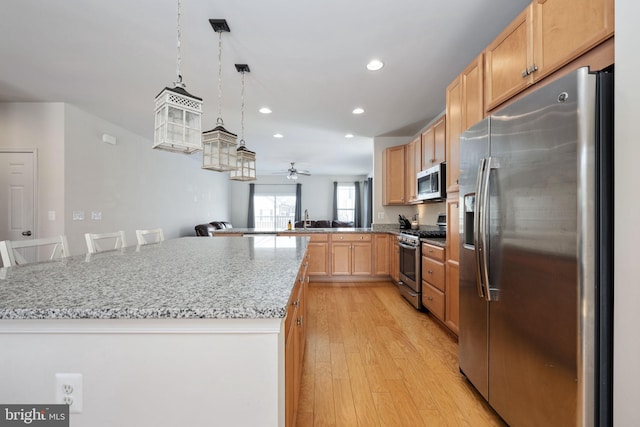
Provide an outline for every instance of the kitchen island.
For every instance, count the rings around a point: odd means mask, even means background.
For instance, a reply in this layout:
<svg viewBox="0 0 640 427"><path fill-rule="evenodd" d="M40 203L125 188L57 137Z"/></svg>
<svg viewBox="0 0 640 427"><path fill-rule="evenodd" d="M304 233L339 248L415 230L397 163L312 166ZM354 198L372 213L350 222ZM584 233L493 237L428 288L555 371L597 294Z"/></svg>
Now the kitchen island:
<svg viewBox="0 0 640 427"><path fill-rule="evenodd" d="M292 291L304 264L308 239L304 237L254 236L256 237L205 239L190 237L165 241L161 243L43 263L0 269L0 401L7 403L54 403L55 373L78 373L83 375L83 413L71 414L71 425L78 426L150 425L157 426L189 425L284 426L284 359L286 315Z"/></svg>

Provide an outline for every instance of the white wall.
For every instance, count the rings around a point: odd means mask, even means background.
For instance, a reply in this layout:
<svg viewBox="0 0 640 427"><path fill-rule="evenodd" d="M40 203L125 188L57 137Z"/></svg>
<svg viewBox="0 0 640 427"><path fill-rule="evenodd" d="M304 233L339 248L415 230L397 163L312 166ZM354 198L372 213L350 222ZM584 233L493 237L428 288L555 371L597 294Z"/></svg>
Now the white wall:
<svg viewBox="0 0 640 427"><path fill-rule="evenodd" d="M74 106L65 104L65 155L66 207L65 228L72 254L86 252L83 234L87 232L105 232L123 229L126 233L129 244L135 244L135 229L162 227L166 238L194 235L194 226L210 218L225 217L229 216L228 201L229 178L227 174L201 169L201 161L197 153L191 156L151 149L152 142L111 123L85 112ZM103 142L101 136L105 133L116 137L117 145L111 145ZM85 221L72 221L72 211L84 211ZM93 211L102 213L102 221L92 220L91 215Z"/></svg>
<svg viewBox="0 0 640 427"><path fill-rule="evenodd" d="M295 183L302 183L302 210L308 209L310 220L332 220L333 186L333 182L345 183L362 182L368 178L364 176L332 176L322 175L300 176L296 182L288 181L285 176L277 175L275 176L258 176L254 183L258 186L264 185L276 190L281 187L280 191L290 190L291 194L295 194ZM234 227L245 228L247 224L247 215L249 187L249 182L232 182L229 194L229 202L231 210L231 221ZM209 222L220 218L211 218ZM256 192L261 191L257 187ZM361 183L361 193L363 188Z"/></svg>
<svg viewBox="0 0 640 427"><path fill-rule="evenodd" d="M0 103L0 147L7 148L37 148L37 200L36 237L48 237L63 234L65 213L64 200L65 193L64 170L64 103ZM55 211L56 219L52 221L48 220L48 211Z"/></svg>
<svg viewBox="0 0 640 427"><path fill-rule="evenodd" d="M615 215L614 272L615 276L614 319L614 426L640 426L640 412L638 408L638 385L640 381L640 332L640 264L638 260L638 243L640 239L640 200L638 186L640 179L638 132L637 122L640 115L640 81L637 76L640 65L637 44L640 34L637 18L640 14L640 4L631 0L616 0L616 33L615 122Z"/></svg>
<svg viewBox="0 0 640 427"><path fill-rule="evenodd" d="M134 229L162 227L167 238L194 234L194 226L209 219L229 216L229 185L228 174L201 170L199 157L165 152L151 149L151 141L70 105L59 103L0 103L0 147L15 148L36 148L38 160L37 171L38 212L36 233L39 238L67 234L72 255L86 252L83 234L87 232L103 232L124 229L127 235L129 245L135 243ZM101 141L104 133L116 136L117 144L112 146ZM72 221L73 211L84 211L85 220ZM102 221L96 221L91 219L91 211L102 212ZM48 218L48 211L54 211L56 219L51 222Z"/></svg>

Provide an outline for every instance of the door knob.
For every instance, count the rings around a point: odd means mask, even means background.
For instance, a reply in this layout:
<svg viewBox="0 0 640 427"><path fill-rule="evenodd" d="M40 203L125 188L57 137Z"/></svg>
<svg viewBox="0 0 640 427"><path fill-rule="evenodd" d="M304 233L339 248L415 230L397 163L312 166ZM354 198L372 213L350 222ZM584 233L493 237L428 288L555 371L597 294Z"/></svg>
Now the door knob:
<svg viewBox="0 0 640 427"><path fill-rule="evenodd" d="M23 236L31 236L32 234L33 233L29 230L25 231L21 233Z"/></svg>

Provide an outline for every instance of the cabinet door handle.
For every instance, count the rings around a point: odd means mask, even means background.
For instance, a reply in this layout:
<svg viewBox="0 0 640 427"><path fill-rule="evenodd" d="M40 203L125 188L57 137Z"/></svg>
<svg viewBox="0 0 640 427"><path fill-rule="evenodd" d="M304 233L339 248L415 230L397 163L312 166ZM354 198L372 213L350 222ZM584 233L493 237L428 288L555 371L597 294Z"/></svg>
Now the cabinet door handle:
<svg viewBox="0 0 640 427"><path fill-rule="evenodd" d="M430 301L433 301L433 297L430 296L426 298Z"/></svg>
<svg viewBox="0 0 640 427"><path fill-rule="evenodd" d="M364 237L362 236L360 236L360 240L363 240Z"/></svg>
<svg viewBox="0 0 640 427"><path fill-rule="evenodd" d="M426 271L429 273L427 274L433 274L433 271L431 270Z"/></svg>
<svg viewBox="0 0 640 427"><path fill-rule="evenodd" d="M302 326L303 322L302 316L301 316L296 320L296 324L299 326Z"/></svg>
<svg viewBox="0 0 640 427"><path fill-rule="evenodd" d="M531 74L538 70L538 67L534 64L532 64L527 70L527 74Z"/></svg>
<svg viewBox="0 0 640 427"><path fill-rule="evenodd" d="M522 78L523 78L527 77L529 74L528 69L526 68L521 72Z"/></svg>
<svg viewBox="0 0 640 427"><path fill-rule="evenodd" d="M292 303L292 304L294 307L298 307L299 303L299 299L297 299L297 300Z"/></svg>

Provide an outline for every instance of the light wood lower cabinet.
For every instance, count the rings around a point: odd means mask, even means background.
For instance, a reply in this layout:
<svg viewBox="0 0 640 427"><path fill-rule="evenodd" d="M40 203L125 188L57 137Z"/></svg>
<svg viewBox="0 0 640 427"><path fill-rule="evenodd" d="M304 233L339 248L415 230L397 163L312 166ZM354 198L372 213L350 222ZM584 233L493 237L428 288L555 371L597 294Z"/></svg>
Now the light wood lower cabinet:
<svg viewBox="0 0 640 427"><path fill-rule="evenodd" d="M371 276L373 272L372 265L372 251L371 234L365 233L336 233L331 235L331 274L334 276L348 276L352 275Z"/></svg>
<svg viewBox="0 0 640 427"><path fill-rule="evenodd" d="M395 285L399 282L399 246L397 238L395 236L391 236L390 239L390 263L389 261L390 275Z"/></svg>
<svg viewBox="0 0 640 427"><path fill-rule="evenodd" d="M445 249L437 246L431 245L426 243L422 243L422 262L421 266L422 276L422 300L423 306L444 323L445 319L445 301L448 295L445 295L445 285L446 281L445 274Z"/></svg>
<svg viewBox="0 0 640 427"><path fill-rule="evenodd" d="M445 323L457 336L459 329L459 266L458 262L448 260L446 266L446 274L447 278L446 287L446 296L447 294L445 312Z"/></svg>
<svg viewBox="0 0 640 427"><path fill-rule="evenodd" d="M308 275L311 277L326 277L330 275L329 256L329 235L325 233L299 233L295 232L295 237L309 237L310 241L308 245L307 251L309 258ZM278 236L287 236L291 237L293 233L279 233Z"/></svg>
<svg viewBox="0 0 640 427"><path fill-rule="evenodd" d="M390 236L387 234L374 234L373 237L374 241L373 245L374 251L374 275L379 275L388 276L390 273L390 249L389 242Z"/></svg>
<svg viewBox="0 0 640 427"><path fill-rule="evenodd" d="M307 310L306 295L306 290L309 279L307 272L308 266L309 253L308 252L306 258L296 280L289 302L285 319L285 329L286 333L285 344L285 419L287 427L295 425L300 391L300 386L302 374L302 367L306 338L306 314Z"/></svg>

